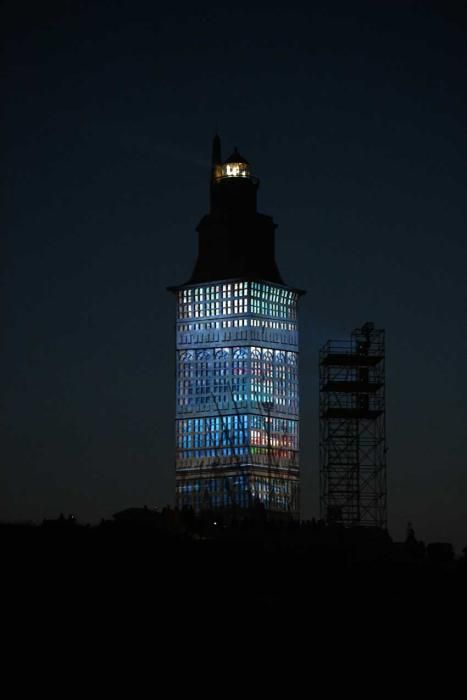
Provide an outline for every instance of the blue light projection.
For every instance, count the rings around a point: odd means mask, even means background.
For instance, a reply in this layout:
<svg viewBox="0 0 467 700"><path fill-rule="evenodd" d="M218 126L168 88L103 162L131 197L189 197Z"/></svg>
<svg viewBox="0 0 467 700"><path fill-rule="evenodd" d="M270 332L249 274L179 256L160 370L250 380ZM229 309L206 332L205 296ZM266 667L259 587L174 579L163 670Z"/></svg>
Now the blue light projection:
<svg viewBox="0 0 467 700"><path fill-rule="evenodd" d="M197 510L208 507L248 507L258 500L273 510L297 511L298 507L298 413L299 409L298 372L297 292L281 285L243 280L186 286L178 289L177 338L176 453L177 503L179 507L190 506Z"/></svg>

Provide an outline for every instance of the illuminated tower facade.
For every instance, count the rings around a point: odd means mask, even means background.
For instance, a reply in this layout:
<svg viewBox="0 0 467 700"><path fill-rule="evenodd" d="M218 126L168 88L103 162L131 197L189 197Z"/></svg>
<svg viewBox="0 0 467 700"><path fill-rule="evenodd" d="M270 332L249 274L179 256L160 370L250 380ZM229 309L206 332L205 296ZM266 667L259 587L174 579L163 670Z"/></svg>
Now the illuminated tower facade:
<svg viewBox="0 0 467 700"><path fill-rule="evenodd" d="M177 299L176 343L176 503L179 508L191 507L197 512L210 509L234 513L259 508L294 517L299 516L299 398L297 306L301 291L284 284L275 261L275 225L271 217L258 213L256 203L259 180L251 175L249 163L236 150L226 161L221 160L220 139L214 138L210 190L210 211L198 224L199 252L193 274L187 283L171 288Z"/></svg>

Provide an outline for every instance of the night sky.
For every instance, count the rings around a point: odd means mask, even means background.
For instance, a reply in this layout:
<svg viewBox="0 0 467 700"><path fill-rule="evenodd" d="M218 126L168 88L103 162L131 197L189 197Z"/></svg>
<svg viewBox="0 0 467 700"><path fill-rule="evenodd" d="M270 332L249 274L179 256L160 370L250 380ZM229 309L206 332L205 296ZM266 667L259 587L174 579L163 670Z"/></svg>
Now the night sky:
<svg viewBox="0 0 467 700"><path fill-rule="evenodd" d="M165 287L187 280L195 263L198 221L207 211L211 139L216 130L221 134L224 158L237 146L261 181L258 208L277 222L277 260L286 283L308 291L301 303L302 516L319 517L318 350L328 338L347 337L351 330L369 320L387 331L388 516L391 535L401 539L410 520L419 539L454 542L457 549L467 544L467 283L466 278L467 22L464 2L391 0L294 3L165 3L118 0L24 2L13 0L2 3L2 190L3 401L0 519L36 521L72 511L83 521L96 521L130 505L160 506L174 502L174 300Z"/></svg>

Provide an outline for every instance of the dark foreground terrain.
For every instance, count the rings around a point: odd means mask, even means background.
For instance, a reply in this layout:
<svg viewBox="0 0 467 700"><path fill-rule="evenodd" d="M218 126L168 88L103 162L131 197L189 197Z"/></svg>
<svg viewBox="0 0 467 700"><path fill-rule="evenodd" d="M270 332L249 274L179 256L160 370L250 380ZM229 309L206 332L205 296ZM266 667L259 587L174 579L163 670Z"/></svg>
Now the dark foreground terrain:
<svg viewBox="0 0 467 700"><path fill-rule="evenodd" d="M34 643L52 633L63 639L79 634L102 641L139 634L142 629L158 636L170 630L184 637L211 629L214 646L221 631L243 631L245 635L287 632L292 640L303 634L318 634L337 644L347 643L365 630L457 626L463 627L467 608L467 551L457 558L449 544L422 544L411 531L404 543L394 543L386 532L377 529L329 527L319 522L269 522L261 517L226 525L209 513L201 520L188 511L129 509L96 526L82 526L72 517L43 522L42 526L0 524L6 616L15 627L34 628Z"/></svg>

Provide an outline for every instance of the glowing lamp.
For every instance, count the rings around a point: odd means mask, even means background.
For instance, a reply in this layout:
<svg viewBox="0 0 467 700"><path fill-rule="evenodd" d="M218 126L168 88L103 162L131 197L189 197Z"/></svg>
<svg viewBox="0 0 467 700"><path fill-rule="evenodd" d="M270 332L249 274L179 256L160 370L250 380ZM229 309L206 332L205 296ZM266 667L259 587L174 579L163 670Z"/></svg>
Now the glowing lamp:
<svg viewBox="0 0 467 700"><path fill-rule="evenodd" d="M220 174L218 177L225 178L249 178L251 174L250 171L250 166L247 160L240 155L240 154L235 147L234 153L223 163L219 166Z"/></svg>
<svg viewBox="0 0 467 700"><path fill-rule="evenodd" d="M250 175L249 167L247 163L239 162L234 163L227 163L223 165L221 169L222 177L249 177Z"/></svg>

